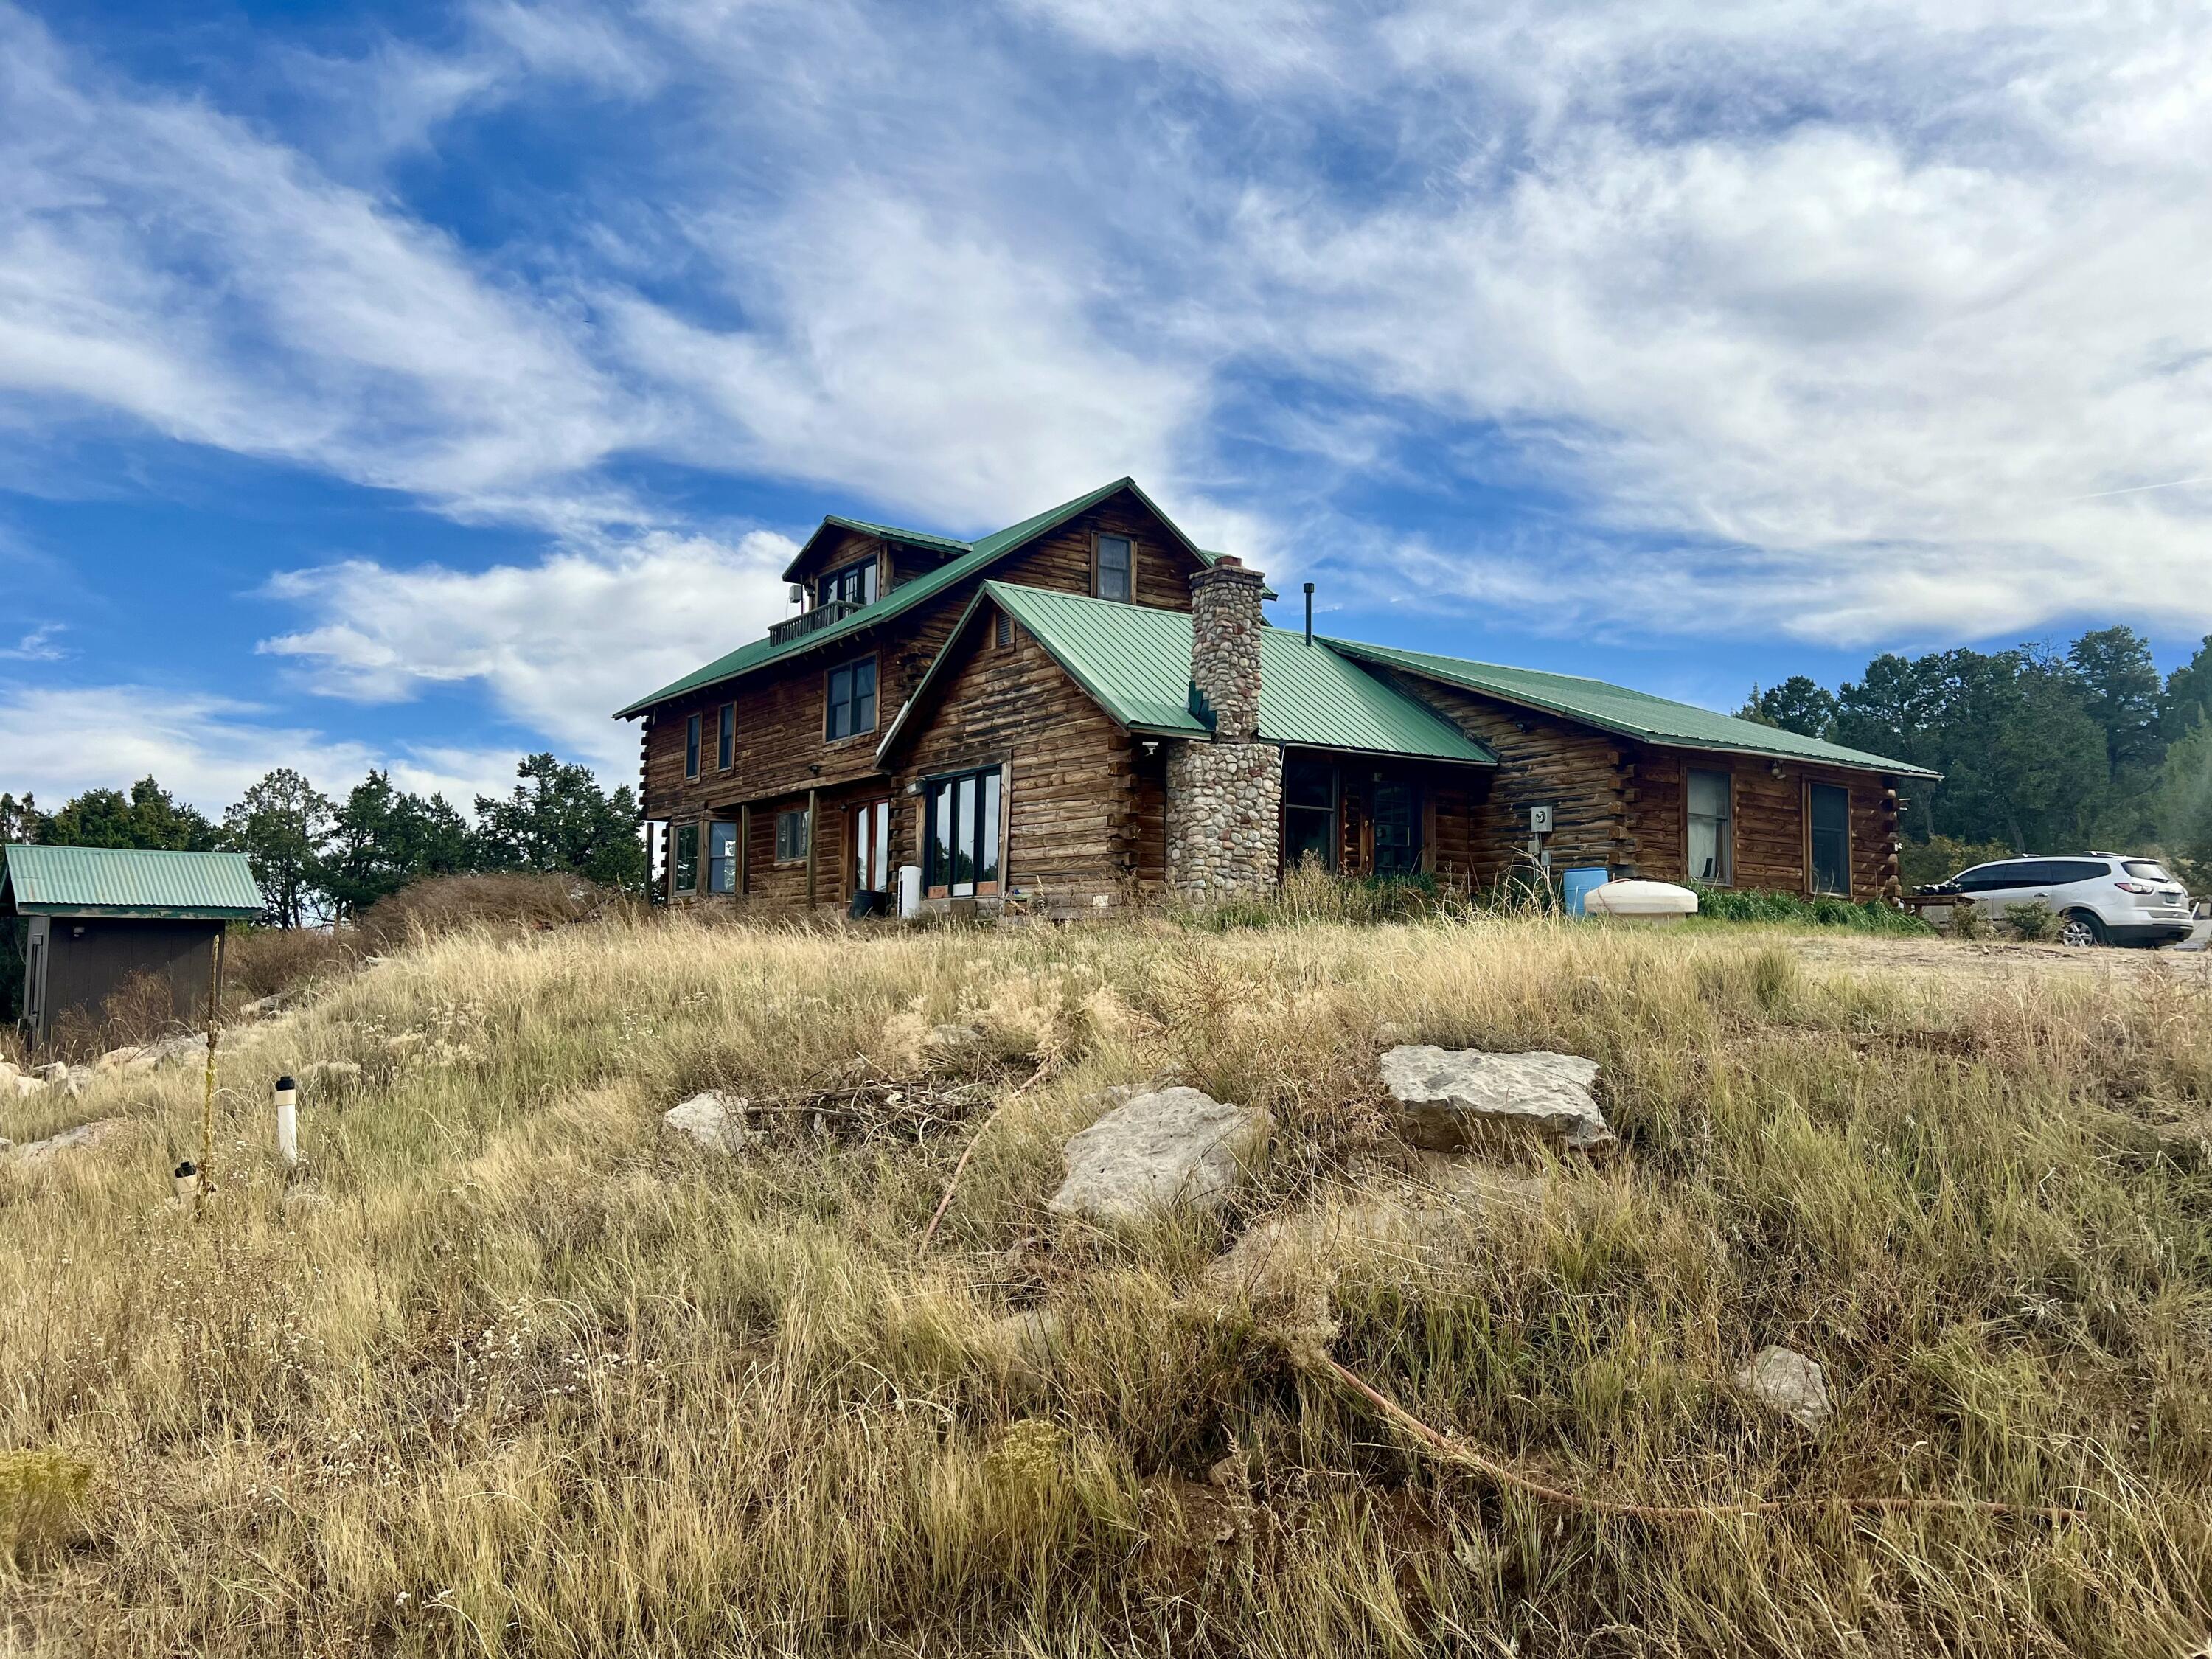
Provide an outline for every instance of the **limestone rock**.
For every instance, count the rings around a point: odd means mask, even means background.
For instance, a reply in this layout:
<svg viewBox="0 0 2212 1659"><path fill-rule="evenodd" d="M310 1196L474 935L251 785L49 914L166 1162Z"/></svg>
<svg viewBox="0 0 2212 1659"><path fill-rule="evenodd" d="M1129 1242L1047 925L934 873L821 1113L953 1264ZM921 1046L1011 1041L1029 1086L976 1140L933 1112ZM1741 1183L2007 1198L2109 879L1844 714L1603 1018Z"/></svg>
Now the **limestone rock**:
<svg viewBox="0 0 2212 1659"><path fill-rule="evenodd" d="M1808 1430L1819 1431L1834 1414L1821 1365L1790 1348L1771 1345L1761 1350L1735 1379L1738 1387L1765 1406L1794 1419Z"/></svg>
<svg viewBox="0 0 2212 1659"><path fill-rule="evenodd" d="M97 1070L120 1069L129 1072L143 1072L187 1060L204 1063L207 1049L207 1036L204 1031L185 1033L108 1052L94 1063Z"/></svg>
<svg viewBox="0 0 2212 1659"><path fill-rule="evenodd" d="M1009 1375L1033 1381L1048 1374L1064 1349L1066 1323L1058 1313L1035 1308L1000 1319L988 1327L988 1346Z"/></svg>
<svg viewBox="0 0 2212 1659"><path fill-rule="evenodd" d="M47 1084L59 1083L66 1080L70 1068L65 1062L53 1061L33 1068L33 1075Z"/></svg>
<svg viewBox="0 0 2212 1659"><path fill-rule="evenodd" d="M759 1134L746 1126L744 1099L711 1090L687 1099L663 1115L668 1127L689 1139L702 1150L726 1154L736 1153Z"/></svg>
<svg viewBox="0 0 2212 1659"><path fill-rule="evenodd" d="M59 1133L43 1140L21 1144L13 1148L14 1156L26 1162L39 1162L62 1152L92 1149L109 1143L130 1131L131 1120L118 1117L98 1120Z"/></svg>
<svg viewBox="0 0 2212 1659"><path fill-rule="evenodd" d="M1250 1164L1263 1155L1273 1124L1267 1113L1218 1102L1194 1087L1180 1086L1136 1096L1068 1140L1066 1149L1066 1179L1047 1204L1052 1215L1109 1225L1137 1223L1163 1216L1179 1206L1207 1212L1222 1206Z"/></svg>
<svg viewBox="0 0 2212 1659"><path fill-rule="evenodd" d="M80 1097L90 1087L96 1075L90 1066L76 1065L69 1067L64 1077L59 1080L58 1086L72 1098Z"/></svg>
<svg viewBox="0 0 2212 1659"><path fill-rule="evenodd" d="M25 1098L40 1092L47 1086L43 1079L28 1074L16 1074L11 1080L13 1096L18 1099Z"/></svg>
<svg viewBox="0 0 2212 1659"><path fill-rule="evenodd" d="M1591 1059L1552 1053L1491 1054L1475 1050L1447 1050L1426 1044L1393 1047L1381 1056L1382 1079L1400 1107L1401 1129L1414 1144L1436 1151L1462 1151L1499 1132L1545 1138L1569 1150L1595 1153L1611 1150L1618 1142L1589 1090L1599 1068Z"/></svg>

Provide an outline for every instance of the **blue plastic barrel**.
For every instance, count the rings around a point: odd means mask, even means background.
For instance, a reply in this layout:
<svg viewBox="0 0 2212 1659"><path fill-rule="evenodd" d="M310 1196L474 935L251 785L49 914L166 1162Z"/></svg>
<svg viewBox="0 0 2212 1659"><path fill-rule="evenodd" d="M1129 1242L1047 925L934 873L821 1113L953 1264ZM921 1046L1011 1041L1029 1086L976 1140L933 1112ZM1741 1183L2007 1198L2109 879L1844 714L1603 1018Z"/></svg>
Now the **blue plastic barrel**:
<svg viewBox="0 0 2212 1659"><path fill-rule="evenodd" d="M1561 875L1561 888L1564 908L1569 915L1583 916L1587 915L1586 902L1589 894L1608 880L1611 873L1606 866L1569 868Z"/></svg>

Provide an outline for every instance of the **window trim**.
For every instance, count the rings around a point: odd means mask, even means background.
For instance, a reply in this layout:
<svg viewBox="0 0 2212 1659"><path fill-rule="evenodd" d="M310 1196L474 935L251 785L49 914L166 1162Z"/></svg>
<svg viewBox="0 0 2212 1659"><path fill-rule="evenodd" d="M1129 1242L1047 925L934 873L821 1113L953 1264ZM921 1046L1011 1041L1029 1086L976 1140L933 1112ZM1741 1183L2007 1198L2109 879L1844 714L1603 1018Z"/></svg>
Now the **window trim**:
<svg viewBox="0 0 2212 1659"><path fill-rule="evenodd" d="M877 653L871 653L826 667L823 674L823 739L825 744L847 744L876 732L880 720L881 673ZM869 696L869 720L866 726L854 725L849 732L833 735L830 729L832 702L831 687L836 674L849 672L865 664L871 669ZM845 704L848 708L854 700L849 692Z"/></svg>
<svg viewBox="0 0 2212 1659"><path fill-rule="evenodd" d="M684 777L687 781L696 781L701 775L700 769L702 758L702 714L695 711L687 716L684 739Z"/></svg>
<svg viewBox="0 0 2212 1659"><path fill-rule="evenodd" d="M726 772L733 769L736 753L736 704L732 701L721 704L718 711L718 730L717 750L718 769Z"/></svg>
<svg viewBox="0 0 2212 1659"><path fill-rule="evenodd" d="M805 805L777 809L773 863L779 868L794 868L805 866L812 855L808 809ZM787 820L796 820L799 825L799 837L801 844L797 851L787 856L784 846L783 826Z"/></svg>
<svg viewBox="0 0 2212 1659"><path fill-rule="evenodd" d="M854 802L847 808L846 893L863 890L883 892L894 890L896 867L891 858L893 799L886 794ZM865 851L873 850L883 872L883 885L870 884L870 872L861 866Z"/></svg>
<svg viewBox="0 0 2212 1659"><path fill-rule="evenodd" d="M1804 781L1802 805L1804 836L1806 893L1814 897L1827 896L1850 898L1855 861L1850 817L1850 793L1849 786L1808 777ZM1845 884L1841 890L1824 889L1820 884L1814 802L1816 790L1834 789L1844 796L1844 853Z"/></svg>
<svg viewBox="0 0 2212 1659"><path fill-rule="evenodd" d="M1010 884L1006 869L1011 815L1011 769L1003 763L967 767L955 771L928 775L921 781L919 844L925 897L937 899L999 896L1008 891ZM976 815L977 840L974 850L980 854L985 817L980 810L987 783L994 785L999 804L995 823L988 826L995 847L997 875L993 881L971 881L969 893L955 893L949 866L943 872L947 879L935 884L935 829L939 792L972 780L977 786L979 811Z"/></svg>
<svg viewBox="0 0 2212 1659"><path fill-rule="evenodd" d="M1091 596L1112 602L1135 604L1137 592L1138 544L1133 537L1103 531L1093 531L1091 558ZM1128 550L1127 577L1127 593L1117 599L1103 592L1103 543L1109 538L1121 542Z"/></svg>
<svg viewBox="0 0 2212 1659"><path fill-rule="evenodd" d="M1693 774L1703 773L1725 777L1728 786L1725 848L1725 874L1705 883L1712 886L1733 889L1736 884L1736 781L1734 766L1721 767L1692 765L1686 763L1682 776L1681 798L1681 830L1685 879L1692 881L1705 880L1691 869L1690 829L1693 816L1691 807L1691 780Z"/></svg>
<svg viewBox="0 0 2212 1659"><path fill-rule="evenodd" d="M672 893L678 896L692 896L698 893L700 823L696 820L673 825L670 856L670 879ZM687 834L690 840L690 880L688 885L684 881L684 842Z"/></svg>

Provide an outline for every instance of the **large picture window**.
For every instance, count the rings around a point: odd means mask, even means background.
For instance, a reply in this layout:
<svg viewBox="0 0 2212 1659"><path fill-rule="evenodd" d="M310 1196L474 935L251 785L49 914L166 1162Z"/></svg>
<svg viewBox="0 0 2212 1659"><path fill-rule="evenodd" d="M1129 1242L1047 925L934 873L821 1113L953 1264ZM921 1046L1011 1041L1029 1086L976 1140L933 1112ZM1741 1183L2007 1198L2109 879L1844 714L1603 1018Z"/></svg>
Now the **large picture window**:
<svg viewBox="0 0 2212 1659"><path fill-rule="evenodd" d="M1097 539L1096 595L1103 599L1127 601L1133 598L1133 550L1129 538L1100 534Z"/></svg>
<svg viewBox="0 0 2212 1659"><path fill-rule="evenodd" d="M1848 790L1839 786L1815 783L1808 786L1809 835L1814 891L1848 895L1850 890L1850 860Z"/></svg>
<svg viewBox="0 0 2212 1659"><path fill-rule="evenodd" d="M733 702L722 704L719 712L717 758L718 768L726 771L733 765L736 732L735 707Z"/></svg>
<svg viewBox="0 0 2212 1659"><path fill-rule="evenodd" d="M696 823L678 825L675 831L672 877L673 890L680 895L696 891L698 874L700 829Z"/></svg>
<svg viewBox="0 0 2212 1659"><path fill-rule="evenodd" d="M825 721L825 739L835 740L872 730L876 722L877 665L873 657L832 669L827 676L827 708Z"/></svg>
<svg viewBox="0 0 2212 1659"><path fill-rule="evenodd" d="M1329 762L1287 758L1284 765L1282 855L1285 869L1295 869L1309 856L1332 873L1337 868L1338 769Z"/></svg>
<svg viewBox="0 0 2212 1659"><path fill-rule="evenodd" d="M856 605L870 604L878 597L878 562L872 558L824 574L818 583L819 603L825 605L839 601Z"/></svg>
<svg viewBox="0 0 2212 1659"><path fill-rule="evenodd" d="M930 896L963 896L999 892L1000 879L1001 774L997 767L929 781L925 793L925 885Z"/></svg>
<svg viewBox="0 0 2212 1659"><path fill-rule="evenodd" d="M718 894L733 894L737 889L738 825L732 822L714 822L708 826L708 891Z"/></svg>
<svg viewBox="0 0 2212 1659"><path fill-rule="evenodd" d="M1732 884L1731 776L1727 771L1693 769L1687 774L1687 865L1691 879L1723 887Z"/></svg>

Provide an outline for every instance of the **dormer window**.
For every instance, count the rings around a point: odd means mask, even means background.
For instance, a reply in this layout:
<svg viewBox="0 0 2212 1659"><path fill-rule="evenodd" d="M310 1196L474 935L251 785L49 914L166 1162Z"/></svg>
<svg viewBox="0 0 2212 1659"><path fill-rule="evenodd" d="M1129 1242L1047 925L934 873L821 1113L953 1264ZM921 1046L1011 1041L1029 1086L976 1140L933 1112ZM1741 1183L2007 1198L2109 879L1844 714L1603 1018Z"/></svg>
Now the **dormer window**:
<svg viewBox="0 0 2212 1659"><path fill-rule="evenodd" d="M825 574L817 583L817 607L842 603L855 607L872 603L878 594L878 562L872 557Z"/></svg>
<svg viewBox="0 0 2212 1659"><path fill-rule="evenodd" d="M1132 543L1125 537L1102 534L1096 537L1094 592L1101 599L1127 602L1133 598L1133 556Z"/></svg>

